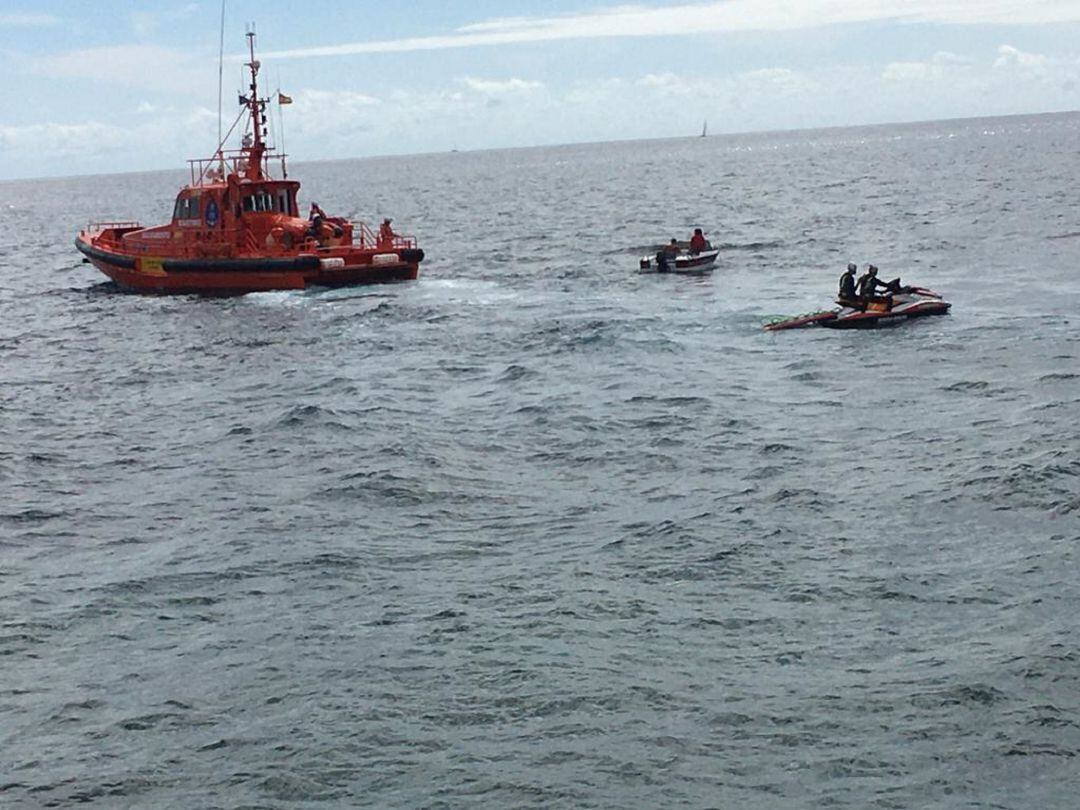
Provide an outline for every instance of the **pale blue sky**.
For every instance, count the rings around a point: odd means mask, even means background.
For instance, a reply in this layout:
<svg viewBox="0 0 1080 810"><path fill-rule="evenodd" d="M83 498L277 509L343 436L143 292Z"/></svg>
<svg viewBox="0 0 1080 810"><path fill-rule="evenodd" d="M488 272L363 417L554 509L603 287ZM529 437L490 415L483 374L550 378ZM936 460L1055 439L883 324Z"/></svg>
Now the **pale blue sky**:
<svg viewBox="0 0 1080 810"><path fill-rule="evenodd" d="M286 147L295 160L692 135L707 118L714 133L1080 109L1080 0L646 0L632 5L608 0L418 0L396 3L330 1L299 5L279 0L226 0L226 55L243 52L245 22L255 20L267 91L280 85L296 102L285 110ZM113 0L4 0L0 7L0 178L183 167L186 158L210 155L216 140L219 2L136 3ZM239 60L225 63L226 127L234 116Z"/></svg>

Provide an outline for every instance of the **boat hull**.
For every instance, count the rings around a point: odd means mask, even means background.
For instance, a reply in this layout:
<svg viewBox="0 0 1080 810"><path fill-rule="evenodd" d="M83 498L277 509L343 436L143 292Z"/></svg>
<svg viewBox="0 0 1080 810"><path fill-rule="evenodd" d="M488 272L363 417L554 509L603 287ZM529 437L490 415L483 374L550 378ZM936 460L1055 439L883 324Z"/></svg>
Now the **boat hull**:
<svg viewBox="0 0 1080 810"><path fill-rule="evenodd" d="M419 250L404 250L397 254L381 254L398 260L376 264L371 261L348 263L347 259L307 254L284 258L259 257L190 259L137 256L101 249L80 236L74 243L90 263L122 288L133 292L156 294L193 294L211 296L229 296L264 291L305 289L311 287L339 287L415 280L424 254Z"/></svg>
<svg viewBox="0 0 1080 810"><path fill-rule="evenodd" d="M661 267L654 256L645 256L641 257L639 264L641 270L646 272L693 273L701 273L711 271L717 259L719 251L714 249L696 253L682 252L667 260L666 267Z"/></svg>
<svg viewBox="0 0 1080 810"><path fill-rule="evenodd" d="M867 329L884 328L898 325L910 319L928 316L946 314L951 305L941 300L935 301L920 302L904 308L878 312L853 310L843 310L834 318L820 320L819 325L832 329Z"/></svg>

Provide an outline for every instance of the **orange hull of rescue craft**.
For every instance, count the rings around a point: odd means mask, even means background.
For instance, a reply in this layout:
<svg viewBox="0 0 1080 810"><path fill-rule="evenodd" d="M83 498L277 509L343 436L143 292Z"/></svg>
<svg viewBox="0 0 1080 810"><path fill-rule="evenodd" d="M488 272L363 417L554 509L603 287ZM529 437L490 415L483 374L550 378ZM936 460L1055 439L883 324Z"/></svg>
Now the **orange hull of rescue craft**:
<svg viewBox="0 0 1080 810"><path fill-rule="evenodd" d="M424 255L413 238L395 233L386 219L375 234L366 224L328 216L314 203L308 218L300 218L297 199L300 183L287 178L284 154L270 154L264 140L268 99L258 99L256 79L260 64L254 57L254 34L249 32L251 86L248 96L241 97L242 111L232 129L246 117L248 131L239 150L224 150L221 143L212 158L190 161L192 181L179 192L170 224L145 228L134 222L93 223L79 233L74 243L85 259L120 286L137 292L172 294L235 295L249 292L357 285L416 279ZM281 178L270 175L270 160L280 160Z"/></svg>

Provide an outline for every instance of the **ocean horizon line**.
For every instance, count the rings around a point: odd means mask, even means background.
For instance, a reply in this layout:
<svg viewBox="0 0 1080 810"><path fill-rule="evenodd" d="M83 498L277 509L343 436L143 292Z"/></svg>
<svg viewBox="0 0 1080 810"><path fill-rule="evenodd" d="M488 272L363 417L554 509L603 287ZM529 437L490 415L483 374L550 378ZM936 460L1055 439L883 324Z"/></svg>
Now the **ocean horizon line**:
<svg viewBox="0 0 1080 810"><path fill-rule="evenodd" d="M372 161L407 158L419 158L452 154L480 154L592 146L689 140L703 138L699 132L689 134L639 138L606 139L515 145L443 149L418 152L390 152L377 154L319 158L296 158L286 153L292 166L314 165L332 163ZM758 135L763 136L792 135L817 132L826 133L841 131L874 130L886 127L914 127L932 124L963 123L982 121L998 121L1026 118L1054 118L1080 114L1080 109L939 118L885 121L873 123L839 124L824 126L735 130L710 133L706 138L717 140ZM173 167L160 167L110 172L91 171L68 174L55 174L0 177L0 184L150 174L186 173L188 169L180 165Z"/></svg>

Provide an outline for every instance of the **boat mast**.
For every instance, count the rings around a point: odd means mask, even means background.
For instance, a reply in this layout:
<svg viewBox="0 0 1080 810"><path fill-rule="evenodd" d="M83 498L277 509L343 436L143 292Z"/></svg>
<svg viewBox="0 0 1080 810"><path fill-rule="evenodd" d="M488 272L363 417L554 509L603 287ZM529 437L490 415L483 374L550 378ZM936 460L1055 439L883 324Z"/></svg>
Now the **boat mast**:
<svg viewBox="0 0 1080 810"><path fill-rule="evenodd" d="M223 88L223 62L224 40L225 10L225 0L222 0L221 9L221 20L219 36L219 76L218 99L218 147L216 156L219 160L219 170L223 178L225 174L224 156L222 152L222 110Z"/></svg>
<svg viewBox="0 0 1080 810"><path fill-rule="evenodd" d="M265 120L264 111L266 100L258 98L257 83L257 75L260 65L259 61L254 58L254 48L255 32L253 28L246 33L249 43L250 62L246 65L250 70L251 76L250 93L246 101L251 115L253 130L253 139L251 145L247 148L248 158L245 176L250 180L257 180L262 179L262 163L266 148L264 140L265 131Z"/></svg>

